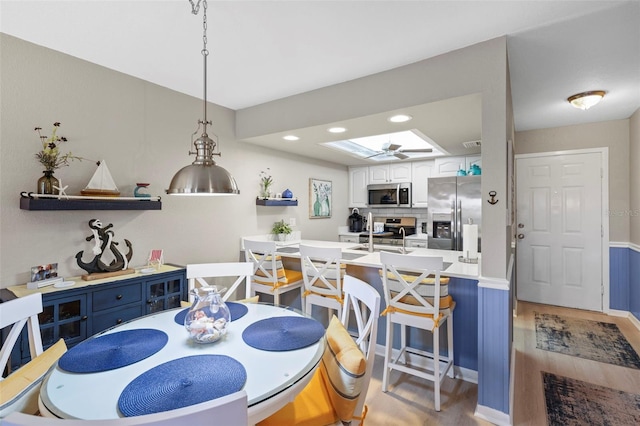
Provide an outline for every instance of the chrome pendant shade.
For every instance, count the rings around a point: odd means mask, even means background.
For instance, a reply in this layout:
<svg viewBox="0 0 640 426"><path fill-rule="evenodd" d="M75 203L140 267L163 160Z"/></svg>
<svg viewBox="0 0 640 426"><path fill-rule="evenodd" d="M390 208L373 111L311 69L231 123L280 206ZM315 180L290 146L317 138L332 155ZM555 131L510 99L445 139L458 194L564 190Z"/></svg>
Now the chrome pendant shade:
<svg viewBox="0 0 640 426"><path fill-rule="evenodd" d="M213 159L213 155L222 155L218 152L214 152L217 143L207 135L207 126L212 124L207 118L207 61L208 51L206 46L207 42L206 32L207 28L207 0L202 0L203 10L203 47L202 51L204 66L203 120L198 120L198 128L197 132L202 124L203 130L201 137L192 142L195 147L195 152L189 151L189 155L196 154L196 159L192 164L181 169L175 174L166 193L172 195L207 196L236 195L240 193L236 181L227 170L217 165ZM201 2L200 0L196 3L190 0L192 7L192 13L197 15Z"/></svg>

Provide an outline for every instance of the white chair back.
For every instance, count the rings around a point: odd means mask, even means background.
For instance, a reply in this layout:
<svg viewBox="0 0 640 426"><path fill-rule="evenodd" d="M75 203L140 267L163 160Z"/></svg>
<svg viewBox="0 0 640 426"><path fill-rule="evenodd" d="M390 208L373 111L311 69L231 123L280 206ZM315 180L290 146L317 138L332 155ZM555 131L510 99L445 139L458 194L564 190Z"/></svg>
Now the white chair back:
<svg viewBox="0 0 640 426"><path fill-rule="evenodd" d="M227 290L223 296L222 300L226 302L236 290L242 282L245 282L245 298L250 297L250 280L253 273L253 263L249 261L245 262L216 263L196 264L187 265L186 272L188 283L189 291L195 288L197 283L202 287L206 287L210 286L204 278L236 277L235 282Z"/></svg>
<svg viewBox="0 0 640 426"><path fill-rule="evenodd" d="M29 342L30 354L32 359L41 354L43 350L38 318L38 314L43 311L42 298L41 292L11 300L0 304L0 329L13 325L0 351L0 367L3 371L7 364L12 350L25 325L27 326Z"/></svg>
<svg viewBox="0 0 640 426"><path fill-rule="evenodd" d="M436 314L440 311L441 281L441 272L443 264L443 257L411 256L381 251L380 258L383 265L383 286L388 309L400 309L411 313L424 314ZM427 278L433 274L433 279ZM428 299L433 300L432 304ZM415 303L407 303L410 301Z"/></svg>
<svg viewBox="0 0 640 426"><path fill-rule="evenodd" d="M340 299L342 298L342 274L340 264L342 253L340 248L308 246L300 244L299 248L301 259L301 268L303 275L306 291Z"/></svg>
<svg viewBox="0 0 640 426"><path fill-rule="evenodd" d="M146 415L105 420L92 420L62 419L36 416L15 412L2 419L3 426L135 426L143 425L170 426L216 424L234 426L244 426L248 425L247 391L241 391L219 398L201 403L173 410Z"/></svg>
<svg viewBox="0 0 640 426"><path fill-rule="evenodd" d="M380 315L380 310L381 298L377 290L367 283L357 278L345 274L343 287L344 293L344 301L341 322L348 328L351 313L355 316L355 322L357 326L357 335L355 338L356 344L360 347L366 358L366 369L362 384L361 395L354 412L358 415L362 412L365 402L374 364L377 335L378 319Z"/></svg>
<svg viewBox="0 0 640 426"><path fill-rule="evenodd" d="M278 279L276 271L276 245L274 241L262 241L244 240L245 259L253 263L253 275L255 276L257 272L260 276L259 280L265 282L271 282L275 285Z"/></svg>

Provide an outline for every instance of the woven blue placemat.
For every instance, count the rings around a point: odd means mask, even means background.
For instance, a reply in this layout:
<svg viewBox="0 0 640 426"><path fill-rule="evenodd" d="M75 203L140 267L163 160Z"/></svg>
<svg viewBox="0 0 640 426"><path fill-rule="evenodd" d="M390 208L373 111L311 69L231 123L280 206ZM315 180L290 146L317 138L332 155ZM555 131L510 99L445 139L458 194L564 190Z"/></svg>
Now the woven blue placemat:
<svg viewBox="0 0 640 426"><path fill-rule="evenodd" d="M104 335L93 339L87 340L68 350L58 361L58 366L64 370L76 373L90 373L110 370L133 364L154 354L163 348L168 340L167 334L162 331L153 329L138 329L136 330L128 330Z"/></svg>
<svg viewBox="0 0 640 426"><path fill-rule="evenodd" d="M225 302L225 303L229 309L231 317L231 321L237 320L245 315L249 311L246 305L240 303L230 302ZM178 325L184 325L184 321L189 308L188 308L179 312L175 315L174 320ZM211 312L207 312L208 317ZM208 310L206 307L203 309Z"/></svg>
<svg viewBox="0 0 640 426"><path fill-rule="evenodd" d="M255 348L268 351L286 351L304 348L315 343L324 336L325 330L322 324L314 319L294 316L286 316L284 317L274 317L258 321L252 324L245 329L242 336L246 344Z"/></svg>
<svg viewBox="0 0 640 426"><path fill-rule="evenodd" d="M125 417L144 415L176 409L218 398L241 390L244 386L247 378L244 366L233 358L223 355L198 355L176 359L157 366L140 375L125 387L118 400L118 408ZM211 419L214 424L216 419Z"/></svg>

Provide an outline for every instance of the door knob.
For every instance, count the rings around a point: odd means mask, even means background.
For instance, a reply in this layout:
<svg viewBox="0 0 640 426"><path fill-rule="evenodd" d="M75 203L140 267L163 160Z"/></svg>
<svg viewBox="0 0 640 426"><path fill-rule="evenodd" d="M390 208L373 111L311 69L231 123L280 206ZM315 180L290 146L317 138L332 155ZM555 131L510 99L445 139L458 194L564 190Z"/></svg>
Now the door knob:
<svg viewBox="0 0 640 426"><path fill-rule="evenodd" d="M524 224L523 223L519 223L518 226L518 228L522 229L523 227L524 229Z"/></svg>
<svg viewBox="0 0 640 426"><path fill-rule="evenodd" d="M524 234L520 233L522 234L518 234L517 237L519 239L524 239L525 235L524 237Z"/></svg>

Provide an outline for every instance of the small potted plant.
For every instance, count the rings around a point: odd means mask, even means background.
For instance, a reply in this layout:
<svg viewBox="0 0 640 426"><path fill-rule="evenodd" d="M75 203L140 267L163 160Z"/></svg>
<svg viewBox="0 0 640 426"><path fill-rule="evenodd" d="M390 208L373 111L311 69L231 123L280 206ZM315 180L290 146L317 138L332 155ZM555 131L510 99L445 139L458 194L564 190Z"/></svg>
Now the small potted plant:
<svg viewBox="0 0 640 426"><path fill-rule="evenodd" d="M285 220L283 220L273 223L272 232L275 236L276 235L279 241L285 241L288 235L291 234L292 230L291 226L288 224L283 221Z"/></svg>

